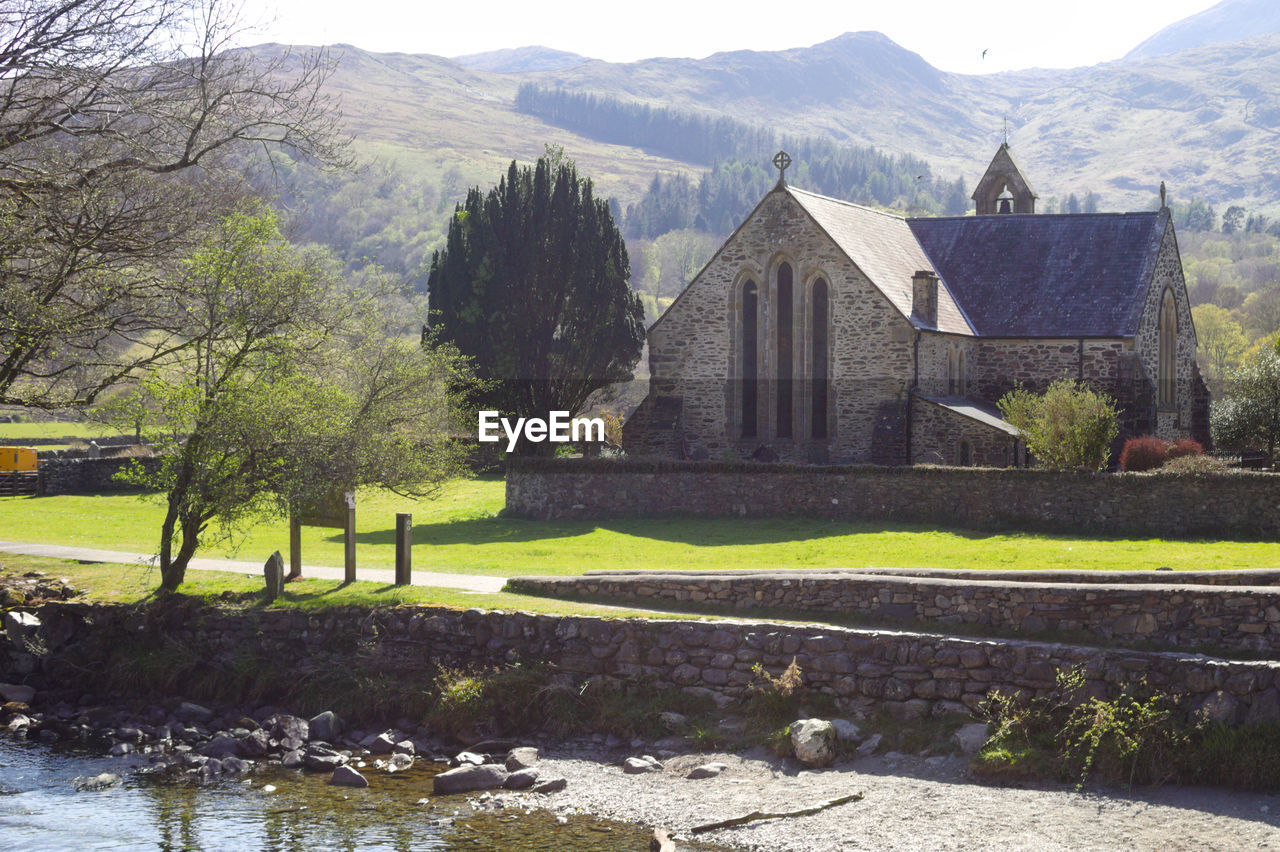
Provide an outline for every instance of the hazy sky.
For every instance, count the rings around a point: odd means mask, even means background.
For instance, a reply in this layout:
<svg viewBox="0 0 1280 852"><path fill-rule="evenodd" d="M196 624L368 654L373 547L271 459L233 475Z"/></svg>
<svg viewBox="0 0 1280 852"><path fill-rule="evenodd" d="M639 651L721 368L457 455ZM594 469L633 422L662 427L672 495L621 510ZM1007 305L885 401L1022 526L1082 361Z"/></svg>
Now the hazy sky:
<svg viewBox="0 0 1280 852"><path fill-rule="evenodd" d="M1215 5L1218 0L1075 0L1065 3L1042 0L891 0L831 2L783 0L710 3L697 0L640 0L626 4L580 0L537 2L505 0L431 0L415 4L395 0L266 0L264 16L264 32L253 41L281 41L296 44L348 43L377 52L425 53L450 56L538 44L615 62L659 56L703 57L718 51L740 49L775 50L812 45L848 31L879 30L941 69L965 73L983 73L1032 67L1075 67L1116 59L1170 23Z"/></svg>

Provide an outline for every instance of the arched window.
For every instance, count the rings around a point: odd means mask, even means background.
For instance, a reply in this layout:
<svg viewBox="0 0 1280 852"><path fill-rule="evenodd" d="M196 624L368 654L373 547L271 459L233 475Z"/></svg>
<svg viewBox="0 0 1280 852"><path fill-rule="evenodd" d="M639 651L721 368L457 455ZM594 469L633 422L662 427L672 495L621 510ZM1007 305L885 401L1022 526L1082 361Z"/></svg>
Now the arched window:
<svg viewBox="0 0 1280 852"><path fill-rule="evenodd" d="M947 394L953 396L957 394L958 385L957 380L958 367L956 350L954 346L949 346L947 352Z"/></svg>
<svg viewBox="0 0 1280 852"><path fill-rule="evenodd" d="M1160 313L1158 375L1158 405L1165 407L1172 407L1176 405L1177 341L1177 326L1176 303L1171 290L1165 290Z"/></svg>
<svg viewBox="0 0 1280 852"><path fill-rule="evenodd" d="M755 282L748 280L743 287L740 312L741 368L741 434L743 438L755 437L757 433L758 375L758 350L757 346L758 334L758 294Z"/></svg>
<svg viewBox="0 0 1280 852"><path fill-rule="evenodd" d="M791 266L785 262L779 265L777 272L777 380L776 409L777 418L776 433L777 438L789 438L793 436L792 425L793 407L792 403L793 347L793 275Z"/></svg>
<svg viewBox="0 0 1280 852"><path fill-rule="evenodd" d="M959 442L957 449L957 466L966 467L972 466L972 449L970 443L963 440Z"/></svg>
<svg viewBox="0 0 1280 852"><path fill-rule="evenodd" d="M958 395L962 396L966 395L967 390L966 369L966 354L964 350L960 349L957 355L957 378L956 382Z"/></svg>
<svg viewBox="0 0 1280 852"><path fill-rule="evenodd" d="M827 436L828 398L828 334L827 330L829 307L828 286L824 279L819 279L814 283L812 299L812 320L811 339L812 343L811 384L811 438L824 440Z"/></svg>

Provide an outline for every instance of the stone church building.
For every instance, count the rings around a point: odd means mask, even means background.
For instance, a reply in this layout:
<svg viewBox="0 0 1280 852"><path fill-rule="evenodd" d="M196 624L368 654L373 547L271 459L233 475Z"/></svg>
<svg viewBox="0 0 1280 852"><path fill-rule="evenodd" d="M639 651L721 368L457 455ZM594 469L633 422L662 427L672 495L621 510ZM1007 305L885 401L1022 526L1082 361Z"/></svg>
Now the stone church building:
<svg viewBox="0 0 1280 852"><path fill-rule="evenodd" d="M905 218L790 187L781 178L649 331L650 392L626 424L623 443L630 454L688 458L759 457L814 463L943 464L1003 466L1025 464L1025 449L994 403L1018 384L1039 391L1058 378L1075 378L1117 399L1121 409L1121 438L1151 433L1167 439L1192 437L1208 445L1208 393L1195 363L1196 339L1170 210L1119 214L1036 215L1035 194L1005 143L973 192L977 216Z"/></svg>

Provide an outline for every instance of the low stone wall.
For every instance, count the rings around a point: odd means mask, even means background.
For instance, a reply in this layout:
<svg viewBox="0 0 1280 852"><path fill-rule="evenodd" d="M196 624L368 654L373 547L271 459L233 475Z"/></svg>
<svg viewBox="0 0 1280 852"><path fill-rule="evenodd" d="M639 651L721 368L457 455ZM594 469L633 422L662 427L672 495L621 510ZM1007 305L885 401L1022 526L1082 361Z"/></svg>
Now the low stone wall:
<svg viewBox="0 0 1280 852"><path fill-rule="evenodd" d="M48 496L67 494L93 494L125 491L134 488L114 478L116 474L130 465L136 459L128 458L52 458L41 460L39 464L39 496ZM155 458L140 458L136 460L149 470L154 471L161 461Z"/></svg>
<svg viewBox="0 0 1280 852"><path fill-rule="evenodd" d="M669 514L754 517L799 516L854 520L879 520L987 530L1018 529L1100 534L1139 534L1165 537L1272 538L1280 536L1280 475L1239 471L1213 475L1151 473L1093 474L1017 469L941 468L890 468L867 466L813 467L775 464L686 462L639 460L516 459L509 465L506 482L506 508L514 516L538 519L592 519Z"/></svg>
<svg viewBox="0 0 1280 852"><path fill-rule="evenodd" d="M157 605L142 610L126 606L49 603L39 609L38 644L50 652L43 659L20 654L4 677L29 682L46 676L68 701L77 690L94 689L92 672L103 670L113 649L140 642L158 650L173 642L213 666L228 669L262 660L304 677L327 665L354 667L362 673L428 673L434 665L494 665L519 661L550 663L574 686L597 675L684 689L728 704L747 696L756 664L777 675L794 659L807 687L833 696L838 703L870 697L901 717L975 709L992 690L1040 693L1053 687L1058 669L1081 666L1092 694L1113 694L1137 681L1182 697L1185 709L1233 723L1280 719L1280 663L1226 661L1182 654L1092 649L1022 641L996 641L824 626L742 621L684 621L574 617L417 607L332 609L319 613L291 611L228 611L184 605Z"/></svg>
<svg viewBox="0 0 1280 852"><path fill-rule="evenodd" d="M666 602L705 606L721 612L750 608L779 609L797 613L825 613L887 621L945 625L966 624L1036 634L1052 631L1088 632L1107 640L1137 640L1186 650L1213 649L1273 653L1280 650L1280 589L1269 587L1207 586L1177 583L1034 583L992 580L801 572L712 574L691 572L633 574L597 572L580 577L517 577L507 583L512 591L558 598L608 599L658 607Z"/></svg>

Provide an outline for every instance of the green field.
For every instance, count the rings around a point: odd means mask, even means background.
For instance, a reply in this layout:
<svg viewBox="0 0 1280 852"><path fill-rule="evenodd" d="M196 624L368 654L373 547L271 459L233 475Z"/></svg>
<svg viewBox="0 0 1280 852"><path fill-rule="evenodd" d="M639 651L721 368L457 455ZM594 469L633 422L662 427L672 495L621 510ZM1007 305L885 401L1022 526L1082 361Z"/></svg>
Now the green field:
<svg viewBox="0 0 1280 852"><path fill-rule="evenodd" d="M528 575L576 575L592 569L789 569L882 567L1000 569L1153 569L1166 566L1179 570L1280 568L1280 542L1171 541L1159 539L1092 538L1028 533L985 533L896 524L835 522L816 519L735 519L651 518L608 521L530 521L502 518L503 481L491 478L455 482L436 500L413 501L385 492L361 492L357 512L357 564L365 568L391 568L394 564L394 515L410 511L414 520L414 570L507 576ZM0 540L40 542L146 553L156 553L163 508L159 498L115 495L0 499ZM287 523L273 519L230 539L215 532L197 555L261 561L277 548L287 553ZM303 531L303 560L307 565L342 565L342 536L339 530L307 527Z"/></svg>
<svg viewBox="0 0 1280 852"><path fill-rule="evenodd" d="M76 422L55 421L43 422L0 423L0 445L19 443L24 440L37 439L66 438L84 439L121 434L119 430L93 422Z"/></svg>
<svg viewBox="0 0 1280 852"><path fill-rule="evenodd" d="M363 606L413 604L459 608L482 607L486 609L522 610L557 615L583 615L613 617L638 616L665 618L681 618L686 616L507 593L483 594L429 586L396 587L366 580L346 585L334 580L304 579L286 584L284 594L273 603L277 607L308 609L349 605ZM67 581L91 600L104 602L141 603L153 597L159 584L158 570L115 564L81 564L74 561L0 553L0 574L38 571ZM260 606L264 604L262 576L210 571L190 571L181 589L182 594L227 606Z"/></svg>

